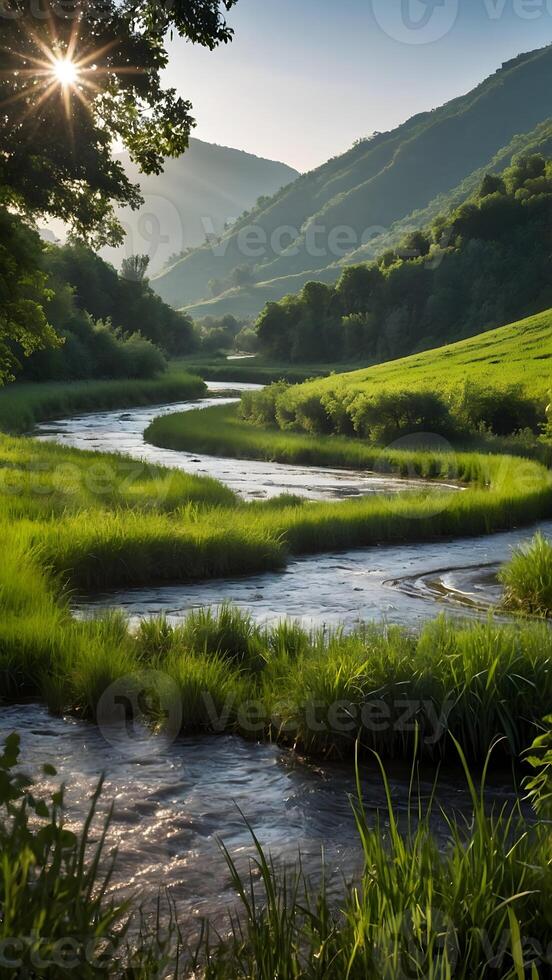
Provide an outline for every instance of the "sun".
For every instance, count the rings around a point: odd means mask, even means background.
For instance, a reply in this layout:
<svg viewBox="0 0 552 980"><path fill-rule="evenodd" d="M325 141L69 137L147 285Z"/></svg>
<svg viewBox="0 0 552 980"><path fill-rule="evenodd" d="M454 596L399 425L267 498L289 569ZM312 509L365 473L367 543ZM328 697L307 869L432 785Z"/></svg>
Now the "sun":
<svg viewBox="0 0 552 980"><path fill-rule="evenodd" d="M54 61L52 69L55 78L63 88L72 87L77 83L79 73L77 65L69 58L59 58Z"/></svg>

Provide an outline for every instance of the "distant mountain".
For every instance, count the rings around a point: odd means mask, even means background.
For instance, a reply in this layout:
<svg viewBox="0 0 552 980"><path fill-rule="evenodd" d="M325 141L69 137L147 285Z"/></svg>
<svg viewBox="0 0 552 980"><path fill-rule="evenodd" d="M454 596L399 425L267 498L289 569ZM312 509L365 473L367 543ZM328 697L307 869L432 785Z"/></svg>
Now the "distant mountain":
<svg viewBox="0 0 552 980"><path fill-rule="evenodd" d="M389 133L378 133L317 169L302 176L227 231L220 242L196 249L154 280L152 285L170 305L189 308L195 315L226 312L256 314L266 302L297 291L310 279L335 282L344 266L372 258L403 237L405 230L424 226L435 215L469 197L486 171L500 171L520 152L545 140L538 127L552 116L552 46L519 56L506 64L467 95L455 99L438 109L417 115Z"/></svg>
<svg viewBox="0 0 552 980"><path fill-rule="evenodd" d="M140 210L118 209L117 214L127 232L125 245L118 249L104 248L100 255L118 267L126 254L145 253L150 255L150 274L160 271L170 258L206 242L207 237L223 235L226 223L235 222L246 210L255 206L259 198L270 196L298 177L298 172L284 164L264 159L242 151L191 139L189 148L183 156L175 160L167 160L162 175L142 175L126 154L120 154L119 158L132 181L140 184L145 202Z"/></svg>

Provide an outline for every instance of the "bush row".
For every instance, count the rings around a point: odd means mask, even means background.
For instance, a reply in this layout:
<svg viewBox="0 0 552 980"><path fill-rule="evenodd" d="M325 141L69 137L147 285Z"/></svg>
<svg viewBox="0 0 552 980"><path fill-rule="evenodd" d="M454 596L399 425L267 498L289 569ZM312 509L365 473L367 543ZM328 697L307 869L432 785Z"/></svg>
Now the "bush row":
<svg viewBox="0 0 552 980"><path fill-rule="evenodd" d="M486 388L469 381L452 397L430 390L377 391L372 394L345 387L315 391L278 382L259 392L247 392L242 395L241 417L259 426L277 426L283 430L308 432L313 435L336 434L359 437L377 443L388 442L407 434L425 432L451 437L484 432L502 436L524 431L537 432L544 419L544 409L525 395L520 387Z"/></svg>

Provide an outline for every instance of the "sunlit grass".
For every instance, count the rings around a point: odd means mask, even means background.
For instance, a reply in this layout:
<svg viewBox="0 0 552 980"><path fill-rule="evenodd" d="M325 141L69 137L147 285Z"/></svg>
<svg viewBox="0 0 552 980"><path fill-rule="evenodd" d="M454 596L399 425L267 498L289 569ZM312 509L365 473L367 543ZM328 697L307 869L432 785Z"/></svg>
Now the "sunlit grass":
<svg viewBox="0 0 552 980"><path fill-rule="evenodd" d="M149 380L125 379L98 381L24 383L12 384L0 389L0 429L5 432L28 432L37 421L59 418L72 414L151 404L202 397L207 388L200 378L189 373L172 368L165 376Z"/></svg>
<svg viewBox="0 0 552 980"><path fill-rule="evenodd" d="M63 789L45 796L23 775L17 736L10 736L0 757L0 836L3 858L0 897L6 935L20 939L18 975L32 975L39 950L42 963L54 960L56 950L69 948L80 977L89 978L98 972L89 954L103 952L102 969L106 974L143 980L155 976L233 980L286 978L290 980L393 980L404 975L419 980L470 980L498 975L505 980L548 976L552 874L550 866L550 827L540 815L540 792L534 799L536 814L523 814L516 806L488 809L485 780L494 758L488 754L480 786L475 783L460 746L456 748L470 797L470 813L463 819L450 812L439 815L443 829L439 840L434 832L437 804L416 793L417 768L412 767L411 796L400 820L390 780L380 762L386 804L376 814L366 805L361 788L362 767L357 766L357 793L352 800L359 845L359 873L354 882L340 882L338 900L328 886L327 870L320 884L311 883L300 864L280 866L249 826L254 853L248 871L239 870L237 858L221 839L220 863L225 862L237 904L226 922L225 937L205 925L199 945L185 946L187 926L178 920L178 908L164 921L159 913L148 930L137 897L120 905L109 899L108 888L113 865L106 856L110 816L97 826L102 785L100 781L83 824L70 832L64 825ZM537 773L546 795L549 787L544 764ZM44 775L57 778L50 766Z"/></svg>
<svg viewBox="0 0 552 980"><path fill-rule="evenodd" d="M216 611L192 613L181 627L171 627L165 620L151 621L132 634L119 614L78 622L47 603L23 618L5 611L0 624L0 671L5 698L39 697L56 713L67 711L95 719L98 702L110 685L123 679L131 687L147 668L161 673L177 690L182 703L182 732L204 731L238 733L249 739L269 738L296 747L310 756L350 757L357 739L363 751L374 749L387 758L408 758L418 741L421 754L428 759L447 758L453 750L451 736L460 741L470 759L481 761L496 736L505 736L504 749L515 755L535 734L552 701L552 635L544 625L453 624L442 619L426 626L416 635L399 627L362 626L350 634L305 631L291 622L261 629L247 615L225 605Z"/></svg>
<svg viewBox="0 0 552 980"><path fill-rule="evenodd" d="M538 532L530 542L516 549L511 559L499 572L499 579L504 587L504 598L503 602L505 607L541 616L552 616L552 543Z"/></svg>

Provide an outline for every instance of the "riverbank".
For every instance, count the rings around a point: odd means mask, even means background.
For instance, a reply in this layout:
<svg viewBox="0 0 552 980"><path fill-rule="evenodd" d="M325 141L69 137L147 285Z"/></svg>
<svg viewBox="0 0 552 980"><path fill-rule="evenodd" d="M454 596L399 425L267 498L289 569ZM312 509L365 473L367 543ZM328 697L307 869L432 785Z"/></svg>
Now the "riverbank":
<svg viewBox="0 0 552 980"><path fill-rule="evenodd" d="M417 435L397 441L396 454L392 455L393 445L383 453L382 448L365 440L339 435L317 435L296 431L283 431L275 427L255 425L241 417L239 404L214 406L201 411L168 414L154 420L144 433L146 441L153 445L177 451L203 453L239 459L264 460L291 465L297 464L344 467L352 469L376 469L380 463L384 473L390 471L386 459L393 459L392 469L394 473L407 477L412 475L410 464L415 455L408 446L416 446ZM487 455L518 456L536 460L548 468L552 463L552 441L527 436L495 437L488 435L475 436L453 445L442 437L425 436L428 447L442 453L448 448L459 456ZM439 478L439 469L422 473L425 478Z"/></svg>
<svg viewBox="0 0 552 980"><path fill-rule="evenodd" d="M127 379L92 381L30 383L14 383L0 389L0 430L8 433L17 434L30 431L37 422L61 417L67 415L112 408L120 408L199 398L206 392L206 386L201 378L172 365L166 374L149 380Z"/></svg>
<svg viewBox="0 0 552 980"><path fill-rule="evenodd" d="M357 741L363 751L374 750L387 759L408 759L417 748L421 758L432 760L455 757L454 737L472 761L481 764L494 739L504 737L502 751L514 757L536 734L552 700L552 632L543 624L452 623L440 618L415 633L398 627L363 626L346 636L339 631L307 631L288 621L266 629L256 625L249 615L225 605L216 612L201 610L191 613L180 627L171 627L164 619L144 620L137 632L129 632L124 617L111 613L93 620L75 621L36 572L32 581L28 564L25 577L18 577L28 588L12 598L11 614L5 597L0 632L0 668L6 700L40 699L56 714L69 713L117 728L116 696L134 698L140 691L141 703L151 705L151 715L142 707L143 720L158 728L159 738L181 734L237 734L247 739L281 742L313 758L351 758ZM167 721L158 719L159 698Z"/></svg>
<svg viewBox="0 0 552 980"><path fill-rule="evenodd" d="M409 977L457 976L463 980L496 972L513 980L521 963L533 964L532 976L545 976L550 963L548 910L552 893L549 859L550 831L546 821L546 759L537 745L531 803L519 809L509 794L492 808L493 790L484 777L473 779L459 749L463 769L452 788L443 775L428 785L414 766L401 793L391 772L358 765L356 793L353 771L348 799L331 785L317 790L315 772L305 781L332 813L310 812L307 825L318 824L324 856L296 852L293 798L294 770L282 771L287 801L283 810L267 794L280 767L275 764L255 806L245 806L245 819L228 814L218 850L203 832L200 855L189 851L190 830L198 832L215 816L203 801L213 796L217 814L226 800L218 798L216 779L208 786L200 779L203 799L175 808L166 791L185 793L190 767L171 746L172 767L150 755L147 764L125 755L118 765L124 775L117 802L142 792L139 805L108 811L112 781L98 788L97 773L75 738L75 724L67 734L60 772L52 744L29 757L27 738L9 737L0 761L1 779L10 792L9 803L0 800L0 830L4 839L4 861L19 883L9 907L11 933L23 940L3 946L11 977L36 963L68 966L65 951L70 948L72 966L83 977L97 971L99 950L109 974L147 979L153 975L249 980L263 963L263 977L299 976L315 980L397 978L407 962ZM51 796L66 774L66 760L73 750L88 772L75 771L78 798L64 790ZM266 837L258 818L281 824L288 846ZM351 841L355 856L325 847L330 831ZM210 739L215 752L226 741L228 766L239 774L239 751L231 752L232 739ZM73 832L58 833L61 799ZM165 775L158 787L162 803L151 793L152 771ZM101 750L111 768L119 746ZM207 890L218 892L206 909L201 899ZM107 854L120 834L114 866ZM47 722L46 742L52 743L52 722ZM37 854L34 863L26 860L29 847ZM50 877L48 860L56 869L55 881ZM257 757L272 750L255 747ZM488 756L486 770L492 771L494 759ZM309 812L309 792L301 796ZM185 853L174 850L181 838ZM128 887L121 892L121 872ZM30 929L39 919L41 931Z"/></svg>
<svg viewBox="0 0 552 980"><path fill-rule="evenodd" d="M239 357L235 356L202 354L198 353L172 362L174 368L196 374L207 381L218 381L259 384L265 385L281 380L293 383L301 383L310 379L327 377L333 371L333 364L293 364L266 359L259 355ZM357 365L348 365L352 369Z"/></svg>
<svg viewBox="0 0 552 980"><path fill-rule="evenodd" d="M523 687L549 695L547 661L538 658L549 649L549 632L524 625L527 653L518 664L519 634L504 632L504 662L498 664L494 626L484 642L475 627L466 639L460 627L443 627L443 642L423 629L413 648L405 633L368 630L349 638L307 634L290 625L263 635L246 615L224 609L222 624L207 613L197 614L175 632L162 621L145 625L137 641L120 617L111 615L92 622L73 620L65 597L67 588L93 589L251 574L285 566L290 554L315 553L392 541L414 541L483 533L540 517L552 509L550 474L536 462L497 456L378 450L382 465L416 475L465 480L467 490L440 492L432 488L407 494L381 495L332 503L311 503L287 497L246 504L219 482L143 461L4 436L0 441L2 485L0 522L4 541L4 560L0 569L0 652L6 697L41 697L56 711L70 710L94 718L103 692L125 677L139 678L145 664L168 674L183 707L184 731L217 731L204 702L206 692L218 718L230 708L222 731L247 731L239 715L252 700L262 705L260 735L288 740L315 754L341 752L341 743L332 729L311 741L311 728L301 713L311 701L350 701L358 692L357 709L388 684L392 699L408 690L424 732L432 711L445 711L445 691L454 690L450 650L461 630L457 699L470 721L463 730L452 728L480 757L501 725L491 706L478 716L471 706L470 660L477 661L476 677L486 670L495 705L512 705L512 725L522 726L511 745L523 743L547 706L533 695L520 706L514 678L527 676ZM283 696L297 708L291 716L274 723L274 701ZM380 737L373 745L391 754L411 748L411 733L400 750L395 734L387 747ZM505 690L495 690L489 678L504 676ZM484 722L487 735L477 733Z"/></svg>

